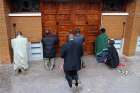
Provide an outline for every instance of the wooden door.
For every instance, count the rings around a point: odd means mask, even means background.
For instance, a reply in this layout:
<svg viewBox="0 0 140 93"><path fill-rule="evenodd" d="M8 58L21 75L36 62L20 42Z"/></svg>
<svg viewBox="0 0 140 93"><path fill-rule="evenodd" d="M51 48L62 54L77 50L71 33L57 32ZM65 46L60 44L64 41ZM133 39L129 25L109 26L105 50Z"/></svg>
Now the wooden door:
<svg viewBox="0 0 140 93"><path fill-rule="evenodd" d="M42 1L41 5L42 17L42 21L43 31L45 31L45 29L49 29L54 32L56 32L59 38L59 47L61 47L66 41L67 36L70 31L76 29L76 28L80 28L81 32L85 37L86 41L84 46L85 54L92 54L94 50L93 44L95 40L99 30L101 18L101 13L100 4L94 3L81 3L83 2L75 3L70 2L68 3L43 3Z"/></svg>

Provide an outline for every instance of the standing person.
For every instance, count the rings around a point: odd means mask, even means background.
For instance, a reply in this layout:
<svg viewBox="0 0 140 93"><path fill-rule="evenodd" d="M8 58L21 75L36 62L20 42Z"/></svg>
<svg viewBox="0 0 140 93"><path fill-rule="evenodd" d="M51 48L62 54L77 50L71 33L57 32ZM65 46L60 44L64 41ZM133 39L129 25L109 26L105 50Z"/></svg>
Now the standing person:
<svg viewBox="0 0 140 93"><path fill-rule="evenodd" d="M63 66L65 74L66 79L68 82L70 88L72 88L72 82L75 81L75 86L78 87L78 82L79 84L78 80L79 76L78 78L78 72L81 68L81 58L83 54L83 50L81 45L77 44L74 40L74 38L73 34L71 34L70 33L69 38L68 42L63 46L61 53L61 57L64 58L64 62Z"/></svg>
<svg viewBox="0 0 140 93"><path fill-rule="evenodd" d="M107 59L108 51L108 41L109 37L107 36L105 28L103 28L100 30L100 34L96 39L95 44L95 48L96 58L99 63L105 63Z"/></svg>
<svg viewBox="0 0 140 93"><path fill-rule="evenodd" d="M17 75L19 72L23 72L27 70L29 66L28 63L28 39L25 37L23 37L21 32L17 32L16 34L16 38L12 39L11 42L13 50L14 60L14 69Z"/></svg>
<svg viewBox="0 0 140 93"><path fill-rule="evenodd" d="M47 64L49 68L49 70L53 70L53 69L55 65L55 61L56 53L55 45L58 43L58 39L56 35L54 35L50 32L48 31L50 30L46 30L45 32L45 36L44 36L42 41L43 45L43 54L44 62L47 62Z"/></svg>
<svg viewBox="0 0 140 93"><path fill-rule="evenodd" d="M85 40L85 38L82 34L81 36L80 29L78 27L76 30L76 34L74 39L76 43L81 45L83 47ZM85 63L83 59L83 58L82 56L81 61L82 65L81 63L82 68L85 68Z"/></svg>

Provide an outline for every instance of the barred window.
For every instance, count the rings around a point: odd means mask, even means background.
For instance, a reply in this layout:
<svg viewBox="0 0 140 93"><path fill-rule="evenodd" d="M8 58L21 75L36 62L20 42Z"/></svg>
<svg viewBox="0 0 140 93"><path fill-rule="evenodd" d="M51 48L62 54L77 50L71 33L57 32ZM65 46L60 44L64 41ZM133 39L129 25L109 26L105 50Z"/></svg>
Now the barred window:
<svg viewBox="0 0 140 93"><path fill-rule="evenodd" d="M126 10L126 8L127 0L103 0L103 4L102 11L104 12L108 12L115 11L118 12L116 11L125 12Z"/></svg>
<svg viewBox="0 0 140 93"><path fill-rule="evenodd" d="M40 9L39 8L40 0L10 0L11 8L11 10L12 14L14 12L39 12Z"/></svg>

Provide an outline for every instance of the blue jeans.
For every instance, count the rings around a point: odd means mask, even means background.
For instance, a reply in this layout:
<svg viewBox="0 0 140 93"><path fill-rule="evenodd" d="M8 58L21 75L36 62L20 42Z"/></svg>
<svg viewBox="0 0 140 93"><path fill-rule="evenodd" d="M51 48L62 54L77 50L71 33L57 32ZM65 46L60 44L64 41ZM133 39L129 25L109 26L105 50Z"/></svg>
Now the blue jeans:
<svg viewBox="0 0 140 93"><path fill-rule="evenodd" d="M105 63L105 61L103 60L107 59L108 55L108 51L106 50L104 51L100 54L96 56L97 61L100 63Z"/></svg>

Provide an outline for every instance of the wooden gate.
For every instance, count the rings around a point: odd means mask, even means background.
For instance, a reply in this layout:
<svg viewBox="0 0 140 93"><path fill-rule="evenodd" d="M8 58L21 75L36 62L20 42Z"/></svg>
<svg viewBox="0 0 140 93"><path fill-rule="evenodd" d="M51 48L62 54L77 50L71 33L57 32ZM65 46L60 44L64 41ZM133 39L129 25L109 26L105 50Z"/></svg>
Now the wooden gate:
<svg viewBox="0 0 140 93"><path fill-rule="evenodd" d="M100 3L96 3L82 2L75 2L77 3L71 2L65 3L61 2L57 3L58 2L47 2L43 1L42 0L41 5L42 21L43 31L44 33L45 29L48 29L54 32L56 32L59 37L59 47L61 47L66 41L66 37L68 34L68 32L77 28L80 28L82 34L85 36L86 40L84 47L85 53L86 54L92 54L93 52L93 44L99 31L101 19L101 10Z"/></svg>

